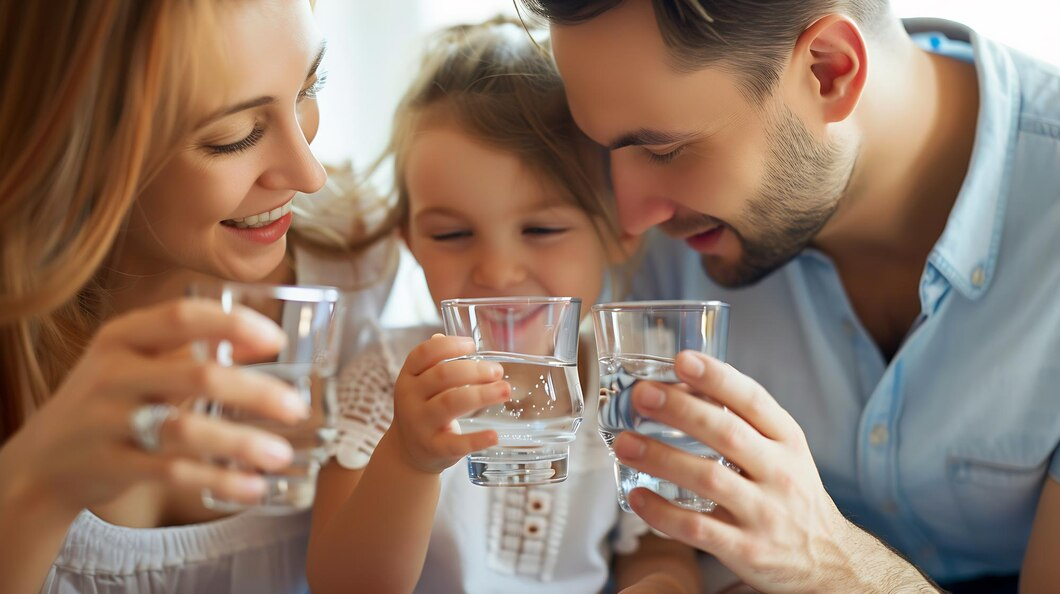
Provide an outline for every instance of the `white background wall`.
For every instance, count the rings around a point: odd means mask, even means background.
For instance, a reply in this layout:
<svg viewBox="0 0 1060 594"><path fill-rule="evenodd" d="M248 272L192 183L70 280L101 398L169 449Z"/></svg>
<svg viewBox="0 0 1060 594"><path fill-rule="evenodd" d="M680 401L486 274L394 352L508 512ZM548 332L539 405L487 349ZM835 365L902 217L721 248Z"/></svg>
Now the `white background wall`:
<svg viewBox="0 0 1060 594"><path fill-rule="evenodd" d="M323 124L313 149L325 161L340 161L351 157L358 167L369 163L385 145L393 110L415 68L423 35L451 23L481 20L501 12L514 13L512 0L318 0L316 13L329 45L325 66L329 81L320 96ZM893 7L901 17L934 16L963 22L983 34L1060 65L1060 4L1054 0L1008 0L1002 3L990 0L892 0Z"/></svg>

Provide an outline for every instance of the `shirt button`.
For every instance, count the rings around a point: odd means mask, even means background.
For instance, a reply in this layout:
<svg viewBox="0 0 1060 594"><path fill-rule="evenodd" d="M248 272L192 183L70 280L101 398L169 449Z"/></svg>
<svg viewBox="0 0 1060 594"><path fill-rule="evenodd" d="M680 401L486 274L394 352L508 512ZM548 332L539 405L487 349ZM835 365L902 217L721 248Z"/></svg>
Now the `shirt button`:
<svg viewBox="0 0 1060 594"><path fill-rule="evenodd" d="M869 437L870 443L873 445L878 446L886 442L889 438L887 427L882 423L874 426L871 431Z"/></svg>
<svg viewBox="0 0 1060 594"><path fill-rule="evenodd" d="M975 288L979 288L984 284L985 280L985 271L983 266L979 265L974 268L971 275L971 282Z"/></svg>

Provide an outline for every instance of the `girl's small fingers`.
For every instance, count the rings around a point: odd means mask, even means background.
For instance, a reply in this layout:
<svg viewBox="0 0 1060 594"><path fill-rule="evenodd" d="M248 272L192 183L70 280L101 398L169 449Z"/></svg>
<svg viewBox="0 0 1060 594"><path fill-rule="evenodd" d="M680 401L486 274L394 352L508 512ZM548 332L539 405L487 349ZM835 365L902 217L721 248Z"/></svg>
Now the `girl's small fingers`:
<svg viewBox="0 0 1060 594"><path fill-rule="evenodd" d="M511 386L505 381L495 381L488 384L468 385L449 389L433 397L426 403L424 411L425 418L431 427L440 428L448 426L453 420L469 415L479 410L507 401L511 394Z"/></svg>
<svg viewBox="0 0 1060 594"><path fill-rule="evenodd" d="M279 470L289 465L293 459L294 453L291 446L285 439L262 429L194 413L182 413L162 425L161 444L164 453L196 458L229 460L243 467L271 471Z"/></svg>
<svg viewBox="0 0 1060 594"><path fill-rule="evenodd" d="M469 355L474 352L474 341L466 337L453 337L436 334L426 341L415 347L407 357L402 372L414 376L418 376L439 363L446 360Z"/></svg>
<svg viewBox="0 0 1060 594"><path fill-rule="evenodd" d="M446 432L437 435L433 441L434 450L441 454L453 458L460 458L473 452L486 449L498 444L498 437L495 431L489 430L465 434L458 434Z"/></svg>
<svg viewBox="0 0 1060 594"><path fill-rule="evenodd" d="M491 361L463 359L439 363L421 373L417 379L425 394L438 394L446 390L457 387L492 382L502 379L504 370L500 363Z"/></svg>

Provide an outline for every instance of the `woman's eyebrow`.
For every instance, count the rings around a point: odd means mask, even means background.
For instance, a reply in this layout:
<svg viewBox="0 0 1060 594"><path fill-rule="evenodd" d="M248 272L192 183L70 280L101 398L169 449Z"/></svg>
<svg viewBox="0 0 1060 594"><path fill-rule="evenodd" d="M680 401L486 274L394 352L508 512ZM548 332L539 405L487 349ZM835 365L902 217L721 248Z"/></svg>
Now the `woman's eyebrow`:
<svg viewBox="0 0 1060 594"><path fill-rule="evenodd" d="M271 96L262 96L256 98L241 102L229 107L223 108L203 121L200 127L221 118L226 117L245 110L254 108L269 104L276 100ZM320 47L312 64L305 78L308 81L317 71L326 51L327 46L326 41L322 41Z"/></svg>

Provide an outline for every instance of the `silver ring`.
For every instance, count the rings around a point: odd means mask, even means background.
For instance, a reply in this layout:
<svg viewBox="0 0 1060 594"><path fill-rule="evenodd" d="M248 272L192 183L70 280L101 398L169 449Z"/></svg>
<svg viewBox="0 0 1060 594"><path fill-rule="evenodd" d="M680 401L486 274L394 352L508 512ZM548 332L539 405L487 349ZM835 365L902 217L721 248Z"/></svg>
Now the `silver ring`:
<svg viewBox="0 0 1060 594"><path fill-rule="evenodd" d="M130 416L130 424L134 438L141 449L147 452L154 452L159 450L161 443L161 426L168 420L177 416L177 408L169 404L145 404L135 409Z"/></svg>

